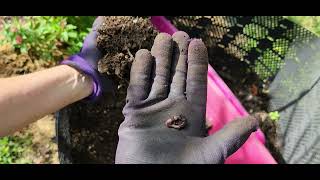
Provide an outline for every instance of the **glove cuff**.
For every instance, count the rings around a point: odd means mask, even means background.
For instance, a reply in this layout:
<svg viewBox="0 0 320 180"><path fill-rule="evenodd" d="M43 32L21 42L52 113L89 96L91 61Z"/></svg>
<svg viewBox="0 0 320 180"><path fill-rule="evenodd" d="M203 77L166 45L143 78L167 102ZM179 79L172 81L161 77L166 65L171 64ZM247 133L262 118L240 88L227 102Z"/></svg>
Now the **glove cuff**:
<svg viewBox="0 0 320 180"><path fill-rule="evenodd" d="M67 65L68 65L84 73L92 78L93 82L93 90L92 94L85 98L82 100L84 101L90 102L94 102L98 100L102 93L102 89L101 80L99 74L96 69L95 69L83 58L77 54L72 56L71 56L67 59L62 61L60 64Z"/></svg>

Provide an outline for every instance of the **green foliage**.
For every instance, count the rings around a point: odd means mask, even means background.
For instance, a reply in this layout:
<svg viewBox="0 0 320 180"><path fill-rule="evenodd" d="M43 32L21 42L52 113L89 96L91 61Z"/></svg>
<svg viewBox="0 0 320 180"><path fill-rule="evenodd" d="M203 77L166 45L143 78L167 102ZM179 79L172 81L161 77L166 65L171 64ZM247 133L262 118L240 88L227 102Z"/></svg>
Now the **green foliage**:
<svg viewBox="0 0 320 180"><path fill-rule="evenodd" d="M274 121L278 121L280 119L280 115L278 111L273 111L275 112L269 112L269 115L270 119Z"/></svg>
<svg viewBox="0 0 320 180"><path fill-rule="evenodd" d="M6 137L0 138L0 164L10 164L15 162L22 154L25 150L25 148L31 144L31 138L28 136L23 138L21 137L13 136L10 136Z"/></svg>
<svg viewBox="0 0 320 180"><path fill-rule="evenodd" d="M72 24L77 26L77 31L80 32L87 32L88 28L91 28L92 25L96 17L97 16L65 16L66 18L66 20L68 24Z"/></svg>
<svg viewBox="0 0 320 180"><path fill-rule="evenodd" d="M91 26L94 19L89 17L61 16L29 16L22 18L14 17L11 23L5 23L2 32L4 39L1 43L7 43L11 44L15 48L17 52L22 53L27 53L33 57L42 59L47 60L57 60L61 59L63 55L69 55L78 52L82 46L82 42L89 31ZM77 27L77 24L71 24L73 23L78 23L80 28ZM81 23L84 18L84 24Z"/></svg>

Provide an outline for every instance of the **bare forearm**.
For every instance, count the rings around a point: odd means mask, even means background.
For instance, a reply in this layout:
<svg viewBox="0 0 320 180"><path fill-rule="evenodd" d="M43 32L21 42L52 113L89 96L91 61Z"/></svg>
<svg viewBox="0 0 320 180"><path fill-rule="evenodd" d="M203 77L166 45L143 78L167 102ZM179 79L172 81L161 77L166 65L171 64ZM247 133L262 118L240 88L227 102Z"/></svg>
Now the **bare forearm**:
<svg viewBox="0 0 320 180"><path fill-rule="evenodd" d="M91 94L92 90L92 84L90 78L80 73L76 70L66 65L62 65L53 68L26 75L3 79L0 79L0 136L6 135L15 131L40 118L45 115L56 111L67 105L84 98Z"/></svg>

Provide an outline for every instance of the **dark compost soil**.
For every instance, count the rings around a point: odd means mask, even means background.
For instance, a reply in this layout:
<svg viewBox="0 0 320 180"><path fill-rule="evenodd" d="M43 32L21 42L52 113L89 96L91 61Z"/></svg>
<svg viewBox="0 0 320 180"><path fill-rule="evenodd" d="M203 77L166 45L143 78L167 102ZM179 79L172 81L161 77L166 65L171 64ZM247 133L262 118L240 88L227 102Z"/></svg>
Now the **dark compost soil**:
<svg viewBox="0 0 320 180"><path fill-rule="evenodd" d="M148 18L138 17L105 17L105 20L99 30L101 35L98 38L98 46L103 52L104 56L99 63L99 72L111 78L114 84L115 89L115 100L110 97L106 97L99 103L95 105L90 105L79 102L73 104L69 112L71 140L71 155L74 163L114 163L114 160L118 137L117 133L118 127L123 120L122 109L125 104L125 100L126 92L129 80L129 73L134 54L141 48L145 48L150 49L157 32L152 26ZM219 52L214 48L208 47L211 64L250 113L268 110L268 96L267 92L268 82L263 82L252 72L248 71L248 67L238 60L230 60L231 56L221 55L225 52ZM262 129L266 134L267 146L278 162L282 162L279 147L279 143L276 136L277 132L276 124L271 121L266 121L261 125Z"/></svg>

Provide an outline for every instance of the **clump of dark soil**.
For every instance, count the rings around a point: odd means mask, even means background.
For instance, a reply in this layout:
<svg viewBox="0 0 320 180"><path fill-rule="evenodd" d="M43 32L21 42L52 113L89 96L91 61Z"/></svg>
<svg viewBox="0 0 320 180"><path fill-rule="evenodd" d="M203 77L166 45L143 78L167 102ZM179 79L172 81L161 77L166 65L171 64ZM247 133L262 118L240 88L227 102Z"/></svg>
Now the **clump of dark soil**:
<svg viewBox="0 0 320 180"><path fill-rule="evenodd" d="M104 58L99 62L99 70L101 73L105 73L120 85L126 86L128 83L131 64L134 58L135 52L143 48L149 49L152 47L153 41L157 33L148 18L127 16L123 17L110 16L105 18L105 20L99 30L100 34L97 39L97 45L101 51L105 54Z"/></svg>
<svg viewBox="0 0 320 180"><path fill-rule="evenodd" d="M269 118L268 117L265 121L260 124L260 127L263 132L264 132L266 139L266 146L269 150L271 154L274 158L279 164L284 164L286 163L281 153L282 147L283 147L281 139L279 136L279 128L277 123L275 122L277 121L272 120Z"/></svg>
<svg viewBox="0 0 320 180"><path fill-rule="evenodd" d="M120 124L124 119L122 114L122 110L125 104L126 93L129 81L130 70L134 55L141 48L151 49L153 41L157 33L150 22L149 18L128 16L110 16L105 18L103 23L98 30L100 34L97 39L97 46L105 56L100 60L98 69L100 73L106 76L113 81L115 90L115 97L105 97L99 103L94 105L78 102L69 107L71 144L72 145L71 154L73 163L114 163L115 155L118 139L117 131Z"/></svg>

